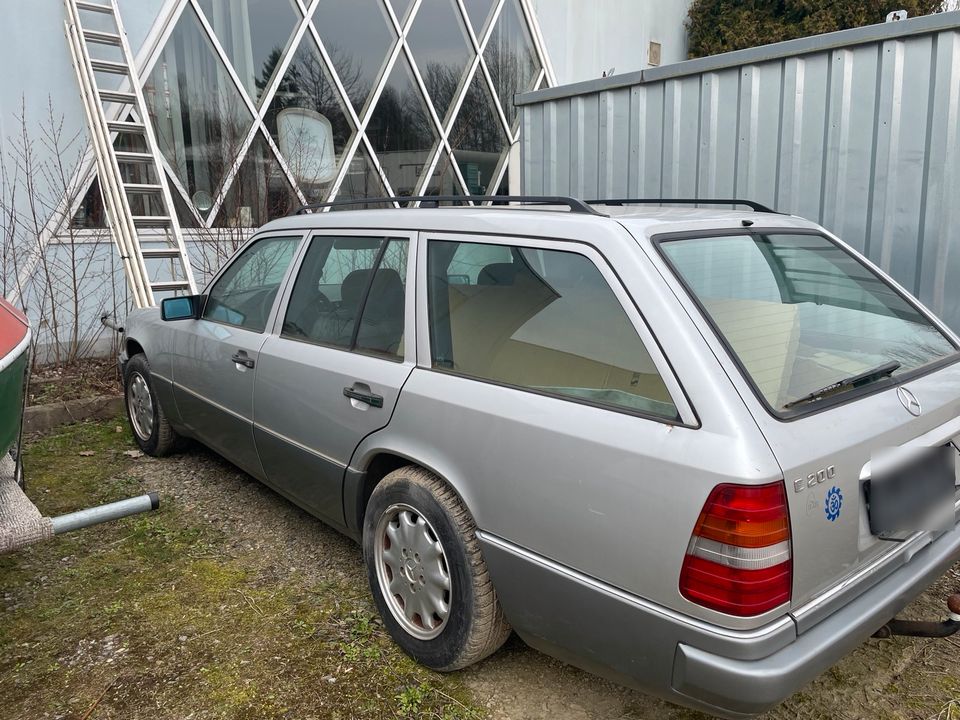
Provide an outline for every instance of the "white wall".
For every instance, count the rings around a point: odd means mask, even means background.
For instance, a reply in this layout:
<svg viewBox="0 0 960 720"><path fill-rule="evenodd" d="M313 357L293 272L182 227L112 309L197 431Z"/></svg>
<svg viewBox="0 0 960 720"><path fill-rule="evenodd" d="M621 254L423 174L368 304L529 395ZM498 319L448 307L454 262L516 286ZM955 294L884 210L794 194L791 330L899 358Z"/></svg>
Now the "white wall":
<svg viewBox="0 0 960 720"><path fill-rule="evenodd" d="M0 85L0 152L7 150L10 137L19 133L22 102L28 126L33 129L48 114L48 104L52 105L54 115L64 119L63 132L65 139L85 130L85 120L64 31L65 8L62 0L2 0L2 41L0 45L0 67L4 70ZM134 54L140 49L165 0L119 0L121 14Z"/></svg>
<svg viewBox="0 0 960 720"><path fill-rule="evenodd" d="M687 59L687 41L684 25L691 0L531 0L559 85L601 77L603 72L615 67L617 74L648 68L648 44L652 40L662 44L661 66Z"/></svg>

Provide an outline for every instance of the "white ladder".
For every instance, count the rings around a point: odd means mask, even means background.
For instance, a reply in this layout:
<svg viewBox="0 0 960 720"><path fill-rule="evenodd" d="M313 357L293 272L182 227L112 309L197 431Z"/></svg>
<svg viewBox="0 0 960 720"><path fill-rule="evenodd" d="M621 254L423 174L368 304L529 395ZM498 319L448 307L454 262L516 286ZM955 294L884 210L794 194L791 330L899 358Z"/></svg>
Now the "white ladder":
<svg viewBox="0 0 960 720"><path fill-rule="evenodd" d="M147 307L156 305L155 293L198 292L153 130L116 0L64 0L67 13L65 29L80 89L97 166L100 188L112 235L121 257L136 307ZM84 29L82 12L112 17L116 32ZM115 149L114 142L120 133L143 138L146 151L123 151ZM97 83L96 72L127 77L127 83L118 90L101 90ZM88 44L118 47L123 61L91 58ZM131 170L142 169L141 182L126 182L121 165ZM130 201L135 196L144 214L133 214ZM140 229L152 229L141 237ZM108 120L107 106L111 106L111 116Z"/></svg>

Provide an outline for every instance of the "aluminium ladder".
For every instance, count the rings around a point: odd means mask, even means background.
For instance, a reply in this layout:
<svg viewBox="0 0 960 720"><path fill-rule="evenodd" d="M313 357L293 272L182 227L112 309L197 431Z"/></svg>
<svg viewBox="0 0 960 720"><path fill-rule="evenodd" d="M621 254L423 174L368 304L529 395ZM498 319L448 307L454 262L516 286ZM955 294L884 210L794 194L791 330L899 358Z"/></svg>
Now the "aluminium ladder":
<svg viewBox="0 0 960 720"><path fill-rule="evenodd" d="M67 13L65 28L90 133L101 191L112 235L120 254L136 307L156 306L155 292L196 294L196 284L156 140L116 0L64 0ZM84 28L82 19L105 16L112 18L115 32ZM118 89L100 89L96 73L127 78ZM102 46L120 60L90 56L90 46ZM126 136L132 149L117 150L115 143L119 136Z"/></svg>

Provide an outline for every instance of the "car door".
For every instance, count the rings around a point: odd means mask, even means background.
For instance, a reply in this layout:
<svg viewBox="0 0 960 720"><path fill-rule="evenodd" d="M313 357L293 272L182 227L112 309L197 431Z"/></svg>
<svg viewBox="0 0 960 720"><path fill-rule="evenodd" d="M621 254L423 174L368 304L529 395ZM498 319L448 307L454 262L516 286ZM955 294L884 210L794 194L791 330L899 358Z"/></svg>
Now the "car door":
<svg viewBox="0 0 960 720"><path fill-rule="evenodd" d="M275 330L260 348L254 397L254 435L268 484L334 525L343 526L342 484L344 471L355 448L366 435L387 425L402 387L415 364L414 313L412 296L414 263L408 262L415 239L409 234L335 231L313 234L275 322Z"/></svg>
<svg viewBox="0 0 960 720"><path fill-rule="evenodd" d="M184 321L177 334L173 364L176 402L184 422L196 437L246 471L259 478L263 476L253 439L252 425L253 391L257 357L280 290L304 235L287 233L257 237L233 258L210 285L200 319Z"/></svg>

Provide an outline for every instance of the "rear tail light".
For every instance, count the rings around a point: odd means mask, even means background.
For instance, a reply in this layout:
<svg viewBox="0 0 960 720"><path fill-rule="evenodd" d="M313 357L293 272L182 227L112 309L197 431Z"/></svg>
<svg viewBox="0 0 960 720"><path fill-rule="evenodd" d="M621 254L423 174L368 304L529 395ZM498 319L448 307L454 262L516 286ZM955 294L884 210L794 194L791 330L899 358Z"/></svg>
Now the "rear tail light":
<svg viewBox="0 0 960 720"><path fill-rule="evenodd" d="M760 486L725 484L715 487L706 502L694 529L680 575L680 591L684 597L702 606L735 616L751 616L761 614L790 600L792 581L792 556L789 519L784 483L778 482Z"/></svg>

